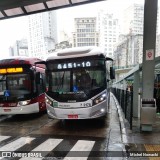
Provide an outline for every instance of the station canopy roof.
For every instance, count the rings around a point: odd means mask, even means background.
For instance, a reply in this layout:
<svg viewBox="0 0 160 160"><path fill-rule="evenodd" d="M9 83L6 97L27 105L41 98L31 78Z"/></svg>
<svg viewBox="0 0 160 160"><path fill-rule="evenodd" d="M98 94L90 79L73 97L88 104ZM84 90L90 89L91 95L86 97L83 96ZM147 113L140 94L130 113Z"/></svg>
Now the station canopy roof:
<svg viewBox="0 0 160 160"><path fill-rule="evenodd" d="M79 5L91 3L96 2L103 1L105 0L0 0L0 20L3 19L11 18L26 15L28 15L41 12L55 10L62 8L70 7Z"/></svg>

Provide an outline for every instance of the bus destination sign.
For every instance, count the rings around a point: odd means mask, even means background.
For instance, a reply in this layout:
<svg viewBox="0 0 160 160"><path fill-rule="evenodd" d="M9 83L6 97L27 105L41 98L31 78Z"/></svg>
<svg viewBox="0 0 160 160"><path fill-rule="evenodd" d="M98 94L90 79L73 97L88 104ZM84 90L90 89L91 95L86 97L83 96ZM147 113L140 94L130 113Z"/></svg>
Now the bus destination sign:
<svg viewBox="0 0 160 160"><path fill-rule="evenodd" d="M55 64L57 63L49 63L48 66L49 70L53 70L53 69L57 70L66 69L79 68L83 68L96 66L100 66L104 65L105 62L101 60L88 60L88 61L72 62L59 63Z"/></svg>

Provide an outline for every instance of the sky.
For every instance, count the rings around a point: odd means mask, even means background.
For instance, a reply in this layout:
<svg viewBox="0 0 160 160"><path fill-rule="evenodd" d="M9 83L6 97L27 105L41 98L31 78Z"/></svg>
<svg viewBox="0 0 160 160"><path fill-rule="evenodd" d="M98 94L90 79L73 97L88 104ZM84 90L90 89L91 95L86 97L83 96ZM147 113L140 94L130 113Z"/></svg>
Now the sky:
<svg viewBox="0 0 160 160"><path fill-rule="evenodd" d="M83 16L92 16L92 17L96 15L96 11L100 8L117 13L117 15L121 15L120 14L124 8L125 8L130 4L134 2L144 4L144 0L105 0L107 1L102 1L84 5L62 9L57 10L59 29L60 30L67 30L68 34L72 30L71 25L73 23L73 19L74 17ZM4 20L0 20L0 58L4 58L9 56L9 47L14 45L14 44L16 40L20 40L24 38L27 38L28 34L28 18L27 16L23 16L21 17L8 19Z"/></svg>
<svg viewBox="0 0 160 160"><path fill-rule="evenodd" d="M7 57L9 54L9 47L13 45L17 39L18 40L19 40L23 38L27 38L28 32L28 28L27 17L25 16L21 17L15 18L4 20L0 20L0 47L1 45L0 50L0 58L5 57Z"/></svg>

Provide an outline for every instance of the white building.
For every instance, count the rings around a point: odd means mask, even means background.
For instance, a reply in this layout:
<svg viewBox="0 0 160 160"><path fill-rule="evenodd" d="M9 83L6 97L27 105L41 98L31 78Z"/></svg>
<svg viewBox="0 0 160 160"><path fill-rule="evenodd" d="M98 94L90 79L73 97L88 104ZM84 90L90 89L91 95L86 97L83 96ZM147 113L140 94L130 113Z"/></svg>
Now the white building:
<svg viewBox="0 0 160 160"><path fill-rule="evenodd" d="M160 56L160 34L158 34L156 38L156 56Z"/></svg>
<svg viewBox="0 0 160 160"><path fill-rule="evenodd" d="M76 18L74 19L75 25L75 32L73 34L73 47L90 46L99 46L99 33L97 31L97 21L96 17L82 17L80 18Z"/></svg>
<svg viewBox="0 0 160 160"><path fill-rule="evenodd" d="M98 28L100 35L100 47L103 49L107 56L112 57L113 57L114 47L114 46L118 41L118 39L120 32L119 20L117 19L113 13L108 13L102 10L100 10L98 14Z"/></svg>
<svg viewBox="0 0 160 160"><path fill-rule="evenodd" d="M20 39L22 40L17 40L14 45L9 48L9 55L12 56L29 56L28 49L28 44L27 39Z"/></svg>
<svg viewBox="0 0 160 160"><path fill-rule="evenodd" d="M58 37L58 41L59 43L65 41L70 41L70 39L67 33L67 31L66 33L63 29L63 31L60 31Z"/></svg>
<svg viewBox="0 0 160 160"><path fill-rule="evenodd" d="M114 51L114 56L115 64L117 68L125 68L132 67L140 63L142 63L143 45L143 35L141 34L132 35L134 34L129 34L127 35L120 35L120 39L119 43L117 43L115 48Z"/></svg>
<svg viewBox="0 0 160 160"><path fill-rule="evenodd" d="M143 25L144 9L144 5L140 4L132 4L132 5L125 9L124 11L122 31L121 35L119 38L119 40L115 47L114 56L117 61L116 63L118 67L126 67L133 66L139 63L142 63L143 51Z"/></svg>
<svg viewBox="0 0 160 160"><path fill-rule="evenodd" d="M45 59L46 55L50 53L48 51L55 49L55 45L57 42L57 27L56 12L54 11L50 12L48 12L40 13L32 15L29 16L29 36L28 41L29 49L29 53L31 57L37 57L41 59Z"/></svg>
<svg viewBox="0 0 160 160"><path fill-rule="evenodd" d="M144 9L144 4L133 4L130 6L126 9L125 8L124 15L124 19L123 34L129 34L131 33L135 35L138 34L143 34L143 25Z"/></svg>

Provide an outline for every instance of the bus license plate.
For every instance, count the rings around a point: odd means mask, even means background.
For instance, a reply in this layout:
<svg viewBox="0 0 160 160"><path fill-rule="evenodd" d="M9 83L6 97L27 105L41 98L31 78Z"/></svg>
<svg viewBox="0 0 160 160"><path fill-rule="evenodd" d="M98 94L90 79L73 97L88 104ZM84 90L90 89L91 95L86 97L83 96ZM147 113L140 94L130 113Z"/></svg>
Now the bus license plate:
<svg viewBox="0 0 160 160"><path fill-rule="evenodd" d="M68 115L68 119L78 119L78 115Z"/></svg>
<svg viewBox="0 0 160 160"><path fill-rule="evenodd" d="M10 109L4 109L4 112L10 112L12 110Z"/></svg>

